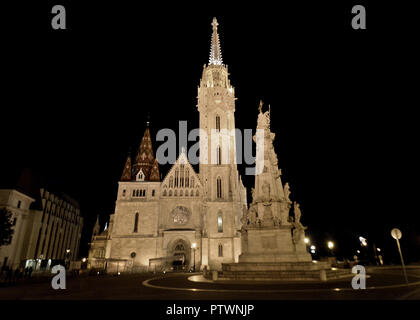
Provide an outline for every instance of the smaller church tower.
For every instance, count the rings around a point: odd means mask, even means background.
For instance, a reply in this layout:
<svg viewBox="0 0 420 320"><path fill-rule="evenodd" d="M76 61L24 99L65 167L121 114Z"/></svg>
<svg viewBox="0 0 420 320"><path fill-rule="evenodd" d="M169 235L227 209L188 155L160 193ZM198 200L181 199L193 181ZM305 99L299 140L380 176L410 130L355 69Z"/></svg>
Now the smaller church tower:
<svg viewBox="0 0 420 320"><path fill-rule="evenodd" d="M143 136L143 137L136 156L134 164L132 166L132 174L131 179L137 181L159 181L159 169L156 160L154 156L149 125L149 120Z"/></svg>
<svg viewBox="0 0 420 320"><path fill-rule="evenodd" d="M99 235L100 231L99 216L100 215L97 215L97 219L93 229L92 236L92 240L91 238L92 242L93 242L93 241L95 237L95 236Z"/></svg>

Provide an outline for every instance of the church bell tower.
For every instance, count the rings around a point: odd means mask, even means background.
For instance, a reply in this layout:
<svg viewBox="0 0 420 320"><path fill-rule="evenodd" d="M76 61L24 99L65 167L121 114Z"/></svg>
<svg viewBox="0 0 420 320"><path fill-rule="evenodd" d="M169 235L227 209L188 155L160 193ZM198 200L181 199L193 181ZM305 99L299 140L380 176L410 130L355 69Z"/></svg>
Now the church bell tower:
<svg viewBox="0 0 420 320"><path fill-rule="evenodd" d="M209 63L203 67L202 77L198 89L198 105L200 129L200 154L199 175L204 188L204 208L203 217L206 227L203 239L203 264L206 265L207 256L210 268L220 269L221 263L237 261L239 255L241 251L240 242L241 215L246 204L246 191L239 176L236 163L235 116L235 96L234 89L230 83L228 69L223 63L218 32L218 23L215 17L212 23L212 33Z"/></svg>

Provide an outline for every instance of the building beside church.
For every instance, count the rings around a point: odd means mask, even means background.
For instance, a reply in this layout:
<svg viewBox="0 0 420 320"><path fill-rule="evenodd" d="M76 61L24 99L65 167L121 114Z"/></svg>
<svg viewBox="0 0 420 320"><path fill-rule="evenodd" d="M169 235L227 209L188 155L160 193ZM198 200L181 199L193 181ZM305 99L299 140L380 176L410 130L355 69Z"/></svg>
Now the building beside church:
<svg viewBox="0 0 420 320"><path fill-rule="evenodd" d="M6 266L12 268L32 266L34 270L43 269L49 269L52 265L60 263L65 264L78 259L78 255L83 224L83 219L80 214L80 208L78 202L62 192L51 192L37 184L30 170L25 169L18 182L5 189L0 189L0 208L6 208L12 212L13 227L14 231L9 245L0 246L0 259L1 267Z"/></svg>
<svg viewBox="0 0 420 320"><path fill-rule="evenodd" d="M159 171L159 165L153 150L149 127L147 127L135 158L128 157L119 183L115 209L105 235L96 229L89 255L91 268L105 268L110 272L184 269L204 269L221 270L222 263L237 262L241 251L241 242L240 238L242 213L247 208L246 191L238 172L236 163L235 118L235 92L229 80L227 66L223 64L217 27L217 19L212 20L213 29L209 63L204 67L198 91L198 105L200 132L200 161L198 174L189 162L185 150L181 152L176 162L161 181ZM205 157L210 161L201 161Z"/></svg>

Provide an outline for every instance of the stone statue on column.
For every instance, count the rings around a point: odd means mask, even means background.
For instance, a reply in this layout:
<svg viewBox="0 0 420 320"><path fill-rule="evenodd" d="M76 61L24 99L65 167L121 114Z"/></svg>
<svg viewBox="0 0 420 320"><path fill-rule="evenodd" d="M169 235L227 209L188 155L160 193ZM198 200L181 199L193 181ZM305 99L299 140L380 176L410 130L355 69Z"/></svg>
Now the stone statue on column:
<svg viewBox="0 0 420 320"><path fill-rule="evenodd" d="M291 202L290 198L291 190L290 192L290 187L288 182L286 182L284 187L284 191L286 202L290 203Z"/></svg>
<svg viewBox="0 0 420 320"><path fill-rule="evenodd" d="M295 244L299 243L303 238L305 233L303 232L308 228L304 226L303 226L300 221L301 217L301 213L300 206L295 200L294 205L294 218L292 223L294 228L293 231L293 240Z"/></svg>

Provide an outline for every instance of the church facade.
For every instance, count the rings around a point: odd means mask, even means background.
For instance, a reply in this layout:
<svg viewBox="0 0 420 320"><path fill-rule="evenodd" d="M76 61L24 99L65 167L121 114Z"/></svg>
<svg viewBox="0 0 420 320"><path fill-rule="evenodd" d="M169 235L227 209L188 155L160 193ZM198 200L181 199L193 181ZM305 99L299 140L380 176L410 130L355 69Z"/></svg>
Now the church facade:
<svg viewBox="0 0 420 320"><path fill-rule="evenodd" d="M222 263L237 263L241 250L241 218L247 207L246 190L242 183L235 160L236 155L235 126L235 92L229 81L227 66L223 64L220 47L216 19L213 19L213 30L209 63L204 67L198 91L198 106L200 130L200 157L199 172L196 172L189 162L185 150L181 152L176 162L162 180L160 176L158 162L154 153L149 127L147 127L135 158L128 157L119 183L115 209L115 213L111 215L108 228L101 234L96 227L89 257L90 268L105 268L109 273L175 270L201 270L205 268L211 270L221 270Z"/></svg>

